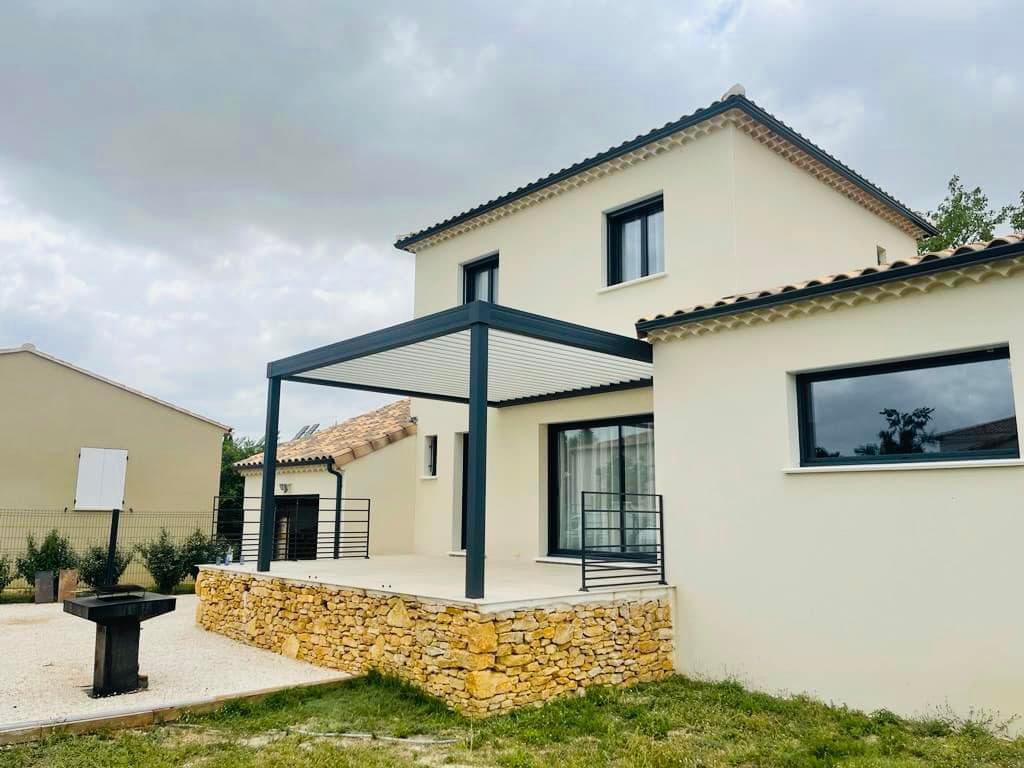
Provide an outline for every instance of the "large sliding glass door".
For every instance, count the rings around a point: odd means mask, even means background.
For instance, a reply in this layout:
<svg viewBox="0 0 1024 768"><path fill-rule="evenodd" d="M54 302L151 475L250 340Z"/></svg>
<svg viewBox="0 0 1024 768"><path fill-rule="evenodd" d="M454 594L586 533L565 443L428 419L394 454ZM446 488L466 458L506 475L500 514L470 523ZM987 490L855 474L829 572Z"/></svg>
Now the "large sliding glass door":
<svg viewBox="0 0 1024 768"><path fill-rule="evenodd" d="M604 551L643 552L650 547L652 531L644 530L649 525L636 510L647 509L646 501L630 494L654 494L654 428L652 415L550 426L549 436L549 553L557 555L579 555L581 548L582 514L582 492L598 492L603 495L589 495L587 500L598 500L596 506L588 502L588 509L601 509L589 515L587 523L588 531L587 548L594 547Z"/></svg>

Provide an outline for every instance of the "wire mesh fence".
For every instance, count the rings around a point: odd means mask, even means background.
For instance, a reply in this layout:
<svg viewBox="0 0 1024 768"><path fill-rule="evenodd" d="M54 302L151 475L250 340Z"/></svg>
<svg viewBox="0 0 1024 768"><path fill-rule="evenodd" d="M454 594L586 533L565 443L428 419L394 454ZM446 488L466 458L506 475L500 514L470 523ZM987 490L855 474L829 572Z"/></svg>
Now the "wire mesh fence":
<svg viewBox="0 0 1024 768"><path fill-rule="evenodd" d="M163 544L176 549L179 557L192 556L190 562L232 562L255 563L258 555L261 499L256 496L222 502L215 498L212 510L183 511L124 510L117 513L116 548L119 561L127 563L119 578L120 583L152 587L155 581L142 550L163 538ZM0 573L5 569L15 576L6 589L28 590L35 571L77 568L82 576L106 572L102 567L109 557L113 511L85 511L66 509L7 509L0 509ZM278 498L275 502L271 560L337 559L369 556L370 498L339 498L297 495ZM198 551L185 553L190 546Z"/></svg>
<svg viewBox="0 0 1024 768"><path fill-rule="evenodd" d="M7 586L10 590L28 589L30 585L24 574L36 565L46 566L39 570L66 568L88 569L89 564L105 558L109 547L112 512L44 509L0 509L0 561L6 560L10 571L18 576ZM168 532L165 540L177 547L183 547L198 531L207 543L216 537L216 511L142 511L129 509L120 512L117 529L117 548L128 561L119 581L151 587L154 582L139 548L156 542L164 531Z"/></svg>

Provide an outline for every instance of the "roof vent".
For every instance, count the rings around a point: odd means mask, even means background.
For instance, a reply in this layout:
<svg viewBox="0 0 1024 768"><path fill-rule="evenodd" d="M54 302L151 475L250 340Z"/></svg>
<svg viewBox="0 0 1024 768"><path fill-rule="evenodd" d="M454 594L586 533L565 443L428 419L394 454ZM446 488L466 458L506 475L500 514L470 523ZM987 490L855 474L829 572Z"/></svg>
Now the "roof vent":
<svg viewBox="0 0 1024 768"><path fill-rule="evenodd" d="M23 343L20 348L27 351L34 351L37 349L35 345L31 343Z"/></svg>
<svg viewBox="0 0 1024 768"><path fill-rule="evenodd" d="M724 100L732 96L739 96L746 97L746 89L742 84L736 83L731 87L722 95L721 100Z"/></svg>

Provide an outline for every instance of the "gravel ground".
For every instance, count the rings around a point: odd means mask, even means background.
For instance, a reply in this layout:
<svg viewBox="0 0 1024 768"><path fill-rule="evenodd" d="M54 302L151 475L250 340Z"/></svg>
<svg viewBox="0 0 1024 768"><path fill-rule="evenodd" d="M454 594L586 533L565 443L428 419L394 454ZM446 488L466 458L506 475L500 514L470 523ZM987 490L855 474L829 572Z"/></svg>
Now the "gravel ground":
<svg viewBox="0 0 1024 768"><path fill-rule="evenodd" d="M91 686L95 625L64 613L60 604L44 605L18 604L0 605L0 726L29 721L64 719L138 710L269 688L346 677L341 674L238 643L198 627L194 620L197 599L192 595L179 597L176 611L142 623L140 672L149 676L149 690L103 699L91 699L86 693Z"/></svg>

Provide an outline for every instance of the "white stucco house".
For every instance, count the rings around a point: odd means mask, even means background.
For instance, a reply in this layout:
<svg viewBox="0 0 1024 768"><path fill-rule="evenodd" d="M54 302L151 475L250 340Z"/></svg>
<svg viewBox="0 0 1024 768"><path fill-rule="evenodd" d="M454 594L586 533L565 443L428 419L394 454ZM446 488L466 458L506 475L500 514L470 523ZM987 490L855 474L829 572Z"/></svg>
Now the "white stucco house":
<svg viewBox="0 0 1024 768"><path fill-rule="evenodd" d="M765 690L803 691L852 706L918 713L940 706L1024 713L1024 618L1015 609L1024 579L1024 519L1017 509L1024 487L1015 403L1024 397L1024 376L1014 363L1024 344L1024 241L1016 234L946 252L917 255L917 240L935 231L930 222L734 90L712 105L400 239L395 246L416 255L415 318L407 323L275 361L268 366L268 435L276 432L281 380L410 396L416 435L385 451L396 482L411 484L407 503L374 514L394 515L395 558L297 567L272 557L272 524L264 520L262 558L245 579L286 577L305 582L381 588L404 599L473 606L473 623L496 611L557 611L590 600L622 601L621 616L653 603L668 605L673 626L640 654L666 653L673 668L689 675L736 678ZM500 687L524 682L498 651L469 695L483 709L507 706ZM595 649L593 680L629 683L631 657L606 659ZM242 638L327 663L343 658L270 634ZM584 685L569 660L538 671L537 690L565 691L548 679ZM392 652L367 638L366 657L386 666ZM438 694L459 702L461 678ZM261 494L272 499L277 480L268 473ZM431 673L410 678L434 691ZM573 641L586 649L590 631Z"/></svg>
<svg viewBox="0 0 1024 768"><path fill-rule="evenodd" d="M275 554L286 560L309 560L333 556L336 543L340 553L361 556L367 543L370 555L411 551L415 480L411 471L415 446L416 423L410 417L410 399L403 399L284 443L278 446L275 498ZM242 557L255 558L256 536L261 507L260 488L264 457L261 452L234 464L244 479L244 543L241 549ZM335 517L341 522L335 535Z"/></svg>

